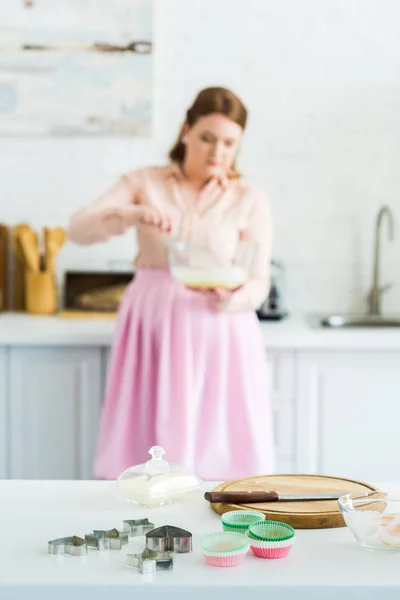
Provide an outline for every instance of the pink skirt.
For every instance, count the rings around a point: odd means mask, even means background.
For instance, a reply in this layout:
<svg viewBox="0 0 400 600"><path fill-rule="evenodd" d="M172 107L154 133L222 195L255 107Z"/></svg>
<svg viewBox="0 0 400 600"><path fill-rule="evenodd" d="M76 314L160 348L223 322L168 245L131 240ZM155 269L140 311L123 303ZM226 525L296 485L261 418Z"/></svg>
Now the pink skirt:
<svg viewBox="0 0 400 600"><path fill-rule="evenodd" d="M95 465L95 476L114 480L125 468L148 461L151 445L162 445L166 451L165 459L191 469L203 480L215 481L271 473L274 467L274 450L266 357L258 319L253 311L230 313L214 309L203 294L186 289L172 278L168 271L148 269L138 272L126 291L120 306L114 342L112 348Z"/></svg>

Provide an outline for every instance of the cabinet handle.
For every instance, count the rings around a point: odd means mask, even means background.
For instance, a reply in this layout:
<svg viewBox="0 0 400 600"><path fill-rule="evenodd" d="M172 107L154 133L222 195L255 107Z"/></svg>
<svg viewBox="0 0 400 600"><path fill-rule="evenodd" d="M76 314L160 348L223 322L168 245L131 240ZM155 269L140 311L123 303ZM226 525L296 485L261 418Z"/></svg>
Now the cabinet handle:
<svg viewBox="0 0 400 600"><path fill-rule="evenodd" d="M274 444L276 448L279 448L279 411L275 410L273 412L273 422L274 440Z"/></svg>
<svg viewBox="0 0 400 600"><path fill-rule="evenodd" d="M273 360L273 391L278 393L279 389L279 370L280 372L278 361L280 360L276 356Z"/></svg>

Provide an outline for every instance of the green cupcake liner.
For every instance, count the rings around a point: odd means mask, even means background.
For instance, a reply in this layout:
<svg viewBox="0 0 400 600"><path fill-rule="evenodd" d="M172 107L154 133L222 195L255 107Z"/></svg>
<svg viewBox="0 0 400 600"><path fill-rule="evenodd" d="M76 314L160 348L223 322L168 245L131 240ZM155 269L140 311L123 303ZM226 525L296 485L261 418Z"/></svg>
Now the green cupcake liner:
<svg viewBox="0 0 400 600"><path fill-rule="evenodd" d="M279 542L289 540L295 536L295 529L288 524L276 521L269 521L265 520L254 523L248 528L248 533L250 537L256 540L275 542Z"/></svg>
<svg viewBox="0 0 400 600"><path fill-rule="evenodd" d="M249 526L255 523L260 521L265 520L265 516L262 512L247 510L239 510L235 511L230 511L222 515L221 520L223 527L224 531L233 531L244 532L248 530Z"/></svg>
<svg viewBox="0 0 400 600"><path fill-rule="evenodd" d="M226 556L235 553L247 552L249 546L249 542L245 535L235 532L215 532L205 536L201 542L201 547L203 552L211 556L219 556L217 555Z"/></svg>

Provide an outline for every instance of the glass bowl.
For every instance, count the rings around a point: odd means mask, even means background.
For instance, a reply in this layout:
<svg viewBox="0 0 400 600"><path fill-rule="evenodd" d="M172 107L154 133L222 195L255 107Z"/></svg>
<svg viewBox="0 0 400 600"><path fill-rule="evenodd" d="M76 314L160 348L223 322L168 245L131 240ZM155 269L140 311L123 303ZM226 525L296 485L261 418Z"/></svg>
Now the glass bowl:
<svg viewBox="0 0 400 600"><path fill-rule="evenodd" d="M347 526L350 530L357 541L365 548L373 550L400 551L400 497L393 497L389 496L383 492L373 492L359 493L355 492L340 497L338 501L339 508Z"/></svg>
<svg viewBox="0 0 400 600"><path fill-rule="evenodd" d="M205 289L222 288L233 290L241 287L248 280L255 254L256 246L253 242L246 240L238 240L234 247L223 246L213 249L193 244L185 239L176 238L165 242L169 267L171 273L174 278L188 287Z"/></svg>

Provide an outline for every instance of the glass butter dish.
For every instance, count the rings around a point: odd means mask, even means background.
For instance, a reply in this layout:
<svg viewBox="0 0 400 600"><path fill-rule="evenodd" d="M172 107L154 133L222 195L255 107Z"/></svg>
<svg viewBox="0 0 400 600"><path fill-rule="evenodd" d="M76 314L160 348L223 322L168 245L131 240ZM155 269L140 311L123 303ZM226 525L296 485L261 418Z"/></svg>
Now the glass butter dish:
<svg viewBox="0 0 400 600"><path fill-rule="evenodd" d="M175 464L169 464L163 457L166 451L160 446L154 446L148 451L152 458L145 463L130 467L120 474L116 482L117 489L115 494L118 498L137 505L141 505L150 508L157 507L177 502L185 502L194 499L199 493L202 488L202 481L188 470Z"/></svg>

